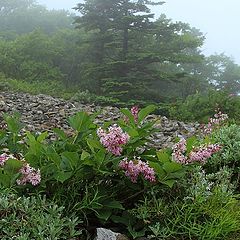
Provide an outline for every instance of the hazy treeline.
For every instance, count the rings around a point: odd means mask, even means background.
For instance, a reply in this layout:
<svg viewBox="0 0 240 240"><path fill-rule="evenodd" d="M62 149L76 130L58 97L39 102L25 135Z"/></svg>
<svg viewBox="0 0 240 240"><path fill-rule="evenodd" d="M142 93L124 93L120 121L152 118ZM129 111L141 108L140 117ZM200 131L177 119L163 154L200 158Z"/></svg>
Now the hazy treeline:
<svg viewBox="0 0 240 240"><path fill-rule="evenodd" d="M223 89L232 94L240 92L240 67L230 58L222 54L205 57L200 50L204 43L204 35L197 29L190 27L188 23L174 22L163 14L156 21L148 6L155 3L148 1L114 0L86 0L75 7L76 15L63 10L49 10L32 0L0 0L0 70L6 77L33 82L59 81L67 88L72 87L81 91L88 90L93 94L111 97L124 101L132 99L157 102L186 97L197 92L205 92L209 89Z"/></svg>

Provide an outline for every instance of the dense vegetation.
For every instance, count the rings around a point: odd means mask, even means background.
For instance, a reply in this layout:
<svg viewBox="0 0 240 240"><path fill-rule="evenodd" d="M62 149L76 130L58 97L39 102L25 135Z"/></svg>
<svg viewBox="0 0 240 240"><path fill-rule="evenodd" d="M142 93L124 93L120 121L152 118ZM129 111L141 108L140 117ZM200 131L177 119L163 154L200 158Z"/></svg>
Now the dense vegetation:
<svg viewBox="0 0 240 240"><path fill-rule="evenodd" d="M90 103L126 106L154 104L141 109L135 106L129 110L123 107L121 111L124 117L116 122L107 122L100 126L94 122L96 114L89 115L83 111L69 118L68 123L72 130L67 133L60 129L53 129L57 139L50 140L47 132L24 132L17 116L3 115L4 123L0 130L0 235L2 239L93 239L96 227L103 226L125 234L133 240L146 235L148 239L181 240L228 240L240 238L239 167L240 147L240 129L239 125L240 107L240 67L230 58L222 54L205 57L200 50L204 43L204 35L198 30L183 22L174 22L163 14L156 20L150 10L153 4L162 6L162 2L155 3L146 0L86 0L75 7L76 15L62 10L49 10L32 0L0 0L0 90L27 91L34 94L45 93ZM198 134L189 139L176 139L175 147L158 151L149 145L149 136L155 132L154 122L146 121L146 117L154 111L180 120L205 122L206 124Z"/></svg>
<svg viewBox="0 0 240 240"><path fill-rule="evenodd" d="M0 197L1 229L1 239L7 239L16 235L18 239L34 238L39 239L51 237L51 239L94 239L94 229L99 226L107 227L126 234L133 240L145 235L150 239L163 239L167 240L178 239L224 239L228 240L236 238L240 232L239 171L239 153L240 129L238 125L231 125L227 123L228 115L219 112L215 114L199 135L188 139L180 139L172 149L163 149L157 152L154 148L146 147L149 140L149 135L156 131L154 123L144 120L155 108L151 105L139 111L137 107L121 110L125 117L118 120L117 124L106 122L101 128L94 123L94 114L90 116L84 112L80 112L68 119L74 133L70 136L66 135L61 129L53 129L57 136L57 140L49 141L47 132L22 134L21 125L16 117L4 116L6 127L1 129L0 140L1 145L0 164L0 184L2 188Z"/></svg>

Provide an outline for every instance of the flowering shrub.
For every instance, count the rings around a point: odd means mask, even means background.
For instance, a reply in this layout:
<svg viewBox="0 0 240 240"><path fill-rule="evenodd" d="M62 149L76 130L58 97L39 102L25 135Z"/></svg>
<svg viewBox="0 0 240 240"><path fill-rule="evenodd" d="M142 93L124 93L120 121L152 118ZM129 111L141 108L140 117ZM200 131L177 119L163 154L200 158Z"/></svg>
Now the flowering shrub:
<svg viewBox="0 0 240 240"><path fill-rule="evenodd" d="M186 153L187 149L186 145L186 141L185 139L181 139L178 143L173 146L173 151L172 156L173 160L179 163L184 164L188 164L196 162L198 162L202 164L205 164L208 158L209 158L215 153L221 150L221 146L218 144L208 144L202 145L198 147L193 147L191 151L188 155Z"/></svg>
<svg viewBox="0 0 240 240"><path fill-rule="evenodd" d="M136 158L132 161L133 160L128 161L127 158L123 159L119 164L120 168L123 168L121 169L125 170L125 175L130 178L133 183L136 183L139 175L141 173L145 179L151 182L155 182L156 181L154 169L148 166L150 165L146 162L141 161L140 157L138 158L136 160Z"/></svg>
<svg viewBox="0 0 240 240"><path fill-rule="evenodd" d="M75 213L83 219L83 224L79 227L84 228L95 224L99 226L106 224L121 228L122 231L128 230L133 237L143 236L147 228L141 229L144 224L129 213L133 206L144 201L143 193L148 194L158 191L162 195L174 194L180 191L179 187L188 175L195 163L206 163L207 159L220 150L220 145L211 143L210 139L202 144L202 139L183 139L171 149L158 150L148 147L149 138L151 134L155 132L154 122L144 121L148 114L155 110L155 106L149 106L140 110L136 106L131 109L120 109L128 120L120 119L107 128L97 126L94 121L94 115L89 115L84 112L80 112L69 118L69 124L72 129L72 135L67 135L62 129L52 129L57 137L54 141L49 140L47 131L39 134L27 132L23 135L18 133L22 130L13 118L7 116L6 120L8 127L0 133L0 143L2 148L8 148L14 155L6 154L0 155L0 185L15 187L22 194L45 194L50 198L66 208L66 214ZM122 224L127 224L127 228L122 228ZM37 187L31 187L29 183ZM124 178L122 172L126 173ZM140 226L139 230L135 226Z"/></svg>
<svg viewBox="0 0 240 240"><path fill-rule="evenodd" d="M219 127L228 119L228 115L226 114L224 114L220 111L216 111L216 113L215 113L213 118L210 118L206 126L205 124L203 128L203 132L204 134L208 134L212 133L213 130Z"/></svg>
<svg viewBox="0 0 240 240"><path fill-rule="evenodd" d="M38 170L37 170L29 165L24 159L19 160L16 158L11 154L8 154L4 153L0 155L0 165L3 169L4 170L5 178L13 178L14 175L18 176L16 182L19 185L26 185L26 183L30 183L34 186L38 185L39 184L41 180L41 176L39 168ZM12 171L9 171L9 167L10 169ZM19 179L19 175L21 175L20 177Z"/></svg>
<svg viewBox="0 0 240 240"><path fill-rule="evenodd" d="M107 132L101 128L100 127L97 131L97 135L98 135L103 146L111 153L117 156L120 156L123 150L121 146L127 143L128 142L130 137L129 136L127 133L123 132L121 128L115 124L115 125L109 127Z"/></svg>
<svg viewBox="0 0 240 240"><path fill-rule="evenodd" d="M39 169L37 170L31 167L30 166L29 164L25 163L21 169L19 171L22 175L20 179L17 180L17 184L20 185L26 185L26 183L30 183L34 186L38 185L40 183L41 179L40 171Z"/></svg>

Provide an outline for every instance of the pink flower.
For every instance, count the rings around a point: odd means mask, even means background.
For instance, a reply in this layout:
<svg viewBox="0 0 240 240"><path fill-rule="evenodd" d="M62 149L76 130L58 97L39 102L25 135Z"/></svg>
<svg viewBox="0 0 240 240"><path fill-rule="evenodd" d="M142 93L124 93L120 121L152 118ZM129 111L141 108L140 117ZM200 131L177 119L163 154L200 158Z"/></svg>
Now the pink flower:
<svg viewBox="0 0 240 240"><path fill-rule="evenodd" d="M4 153L0 155L0 166L4 166L5 162L9 159L9 156L5 153Z"/></svg>
<svg viewBox="0 0 240 240"><path fill-rule="evenodd" d="M140 158L128 161L127 158L125 158L119 163L119 167L125 170L125 175L130 178L130 180L134 183L136 183L138 178L139 174L142 174L145 179L151 182L155 182L156 181L154 169L150 167L149 166L147 162L143 162Z"/></svg>
<svg viewBox="0 0 240 240"><path fill-rule="evenodd" d="M189 160L187 160L191 163L196 161L204 164L208 158L209 158L215 153L221 150L221 146L217 144L212 144L208 145L203 145L198 148L192 150L189 155Z"/></svg>
<svg viewBox="0 0 240 240"><path fill-rule="evenodd" d="M131 112L134 118L135 123L139 122L138 121L138 116L139 110L138 106L134 106L131 108Z"/></svg>
<svg viewBox="0 0 240 240"><path fill-rule="evenodd" d="M217 110L216 113L213 118L210 118L207 125L203 127L203 133L205 134L209 134L216 128L226 121L228 119L228 115L227 114L223 114L222 112Z"/></svg>
<svg viewBox="0 0 240 240"><path fill-rule="evenodd" d="M22 174L21 178L17 180L17 184L20 185L26 185L26 183L30 183L34 186L38 185L39 184L41 180L41 176L39 168L37 171L35 168L30 167L30 165L29 164L25 164L20 170L19 172Z"/></svg>
<svg viewBox="0 0 240 240"><path fill-rule="evenodd" d="M97 131L97 135L99 136L101 144L107 149L107 151L117 156L121 155L121 154L123 150L121 146L125 144L129 141L129 137L130 138L128 134L123 132L123 131L120 127L115 124L115 125L112 126L108 128L108 132L107 132L101 128L100 127Z"/></svg>
<svg viewBox="0 0 240 240"><path fill-rule="evenodd" d="M183 163L183 164L187 163L187 158L184 154L186 151L186 141L185 139L181 139L178 143L173 146L173 151L172 156L173 160L179 163Z"/></svg>
<svg viewBox="0 0 240 240"><path fill-rule="evenodd" d="M173 160L179 163L184 164L189 164L195 162L199 162L203 164L205 164L208 158L209 158L215 153L221 150L221 146L217 144L215 144L203 145L197 148L193 148L193 149L189 154L189 156L186 156L186 141L187 140L183 139L178 142L178 143L174 145L172 155Z"/></svg>

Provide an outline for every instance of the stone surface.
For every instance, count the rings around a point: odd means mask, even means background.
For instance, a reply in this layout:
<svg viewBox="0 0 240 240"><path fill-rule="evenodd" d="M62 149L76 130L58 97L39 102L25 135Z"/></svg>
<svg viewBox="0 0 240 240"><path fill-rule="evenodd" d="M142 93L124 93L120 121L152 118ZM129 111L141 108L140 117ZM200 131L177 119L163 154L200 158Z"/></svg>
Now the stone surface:
<svg viewBox="0 0 240 240"><path fill-rule="evenodd" d="M118 108L109 106L107 107L102 107L91 104L84 104L74 101L65 101L65 100L48 96L42 94L38 95L32 95L24 93L2 92L0 95L0 123L2 127L3 121L2 114L7 113L11 114L15 112L19 112L21 116L21 122L25 125L24 130L37 131L48 131L52 139L54 139L54 135L52 131L53 128L61 128L71 135L71 130L68 125L67 121L68 117L79 111L85 111L90 114L97 112L100 112L95 122L101 125L104 121L115 120L119 118L121 114ZM176 137L189 137L193 135L199 127L199 124L195 123L182 123L184 122L170 120L163 116L152 115L148 116L147 120L156 120L155 126L159 131L153 134L151 138L151 142L150 146L160 149L166 147L170 147L174 144Z"/></svg>
<svg viewBox="0 0 240 240"><path fill-rule="evenodd" d="M126 236L119 233L116 233L108 229L102 228L97 228L97 235L95 239L96 240L128 240L128 238Z"/></svg>

